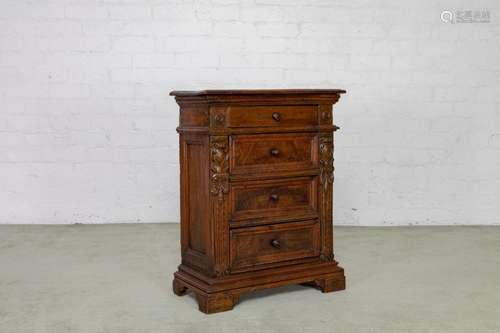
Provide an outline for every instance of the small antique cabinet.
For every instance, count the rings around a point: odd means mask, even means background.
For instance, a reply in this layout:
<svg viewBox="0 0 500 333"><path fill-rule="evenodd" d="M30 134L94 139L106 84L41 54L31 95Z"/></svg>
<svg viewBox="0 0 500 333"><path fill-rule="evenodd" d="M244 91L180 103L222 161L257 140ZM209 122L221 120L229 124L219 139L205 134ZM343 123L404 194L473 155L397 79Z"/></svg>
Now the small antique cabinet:
<svg viewBox="0 0 500 333"><path fill-rule="evenodd" d="M171 91L180 107L180 152L181 202L181 246L182 262L174 275L173 286L174 293L180 296L191 290L196 294L200 310L205 313L213 313L232 309L242 293L289 284L304 284L317 286L323 293L345 289L344 271L334 259L332 222L333 154L334 146L333 133L338 127L333 124L332 107L345 90L313 89L307 90L229 90Z"/></svg>

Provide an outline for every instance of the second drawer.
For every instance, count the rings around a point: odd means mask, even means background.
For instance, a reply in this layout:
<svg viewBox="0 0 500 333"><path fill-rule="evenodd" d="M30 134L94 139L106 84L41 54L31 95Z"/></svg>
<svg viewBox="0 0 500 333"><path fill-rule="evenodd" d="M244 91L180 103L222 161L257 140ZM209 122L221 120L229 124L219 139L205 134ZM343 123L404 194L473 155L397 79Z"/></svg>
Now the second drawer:
<svg viewBox="0 0 500 333"><path fill-rule="evenodd" d="M266 134L236 135L230 137L230 151L229 164L231 174L240 174L277 173L287 171L294 171L315 168L318 166L318 141L316 133L288 133L286 134Z"/></svg>
<svg viewBox="0 0 500 333"><path fill-rule="evenodd" d="M299 178L259 181L251 181L232 183L230 194L231 220L237 221L260 218L274 218L278 217L310 214L317 214L317 177L303 177Z"/></svg>

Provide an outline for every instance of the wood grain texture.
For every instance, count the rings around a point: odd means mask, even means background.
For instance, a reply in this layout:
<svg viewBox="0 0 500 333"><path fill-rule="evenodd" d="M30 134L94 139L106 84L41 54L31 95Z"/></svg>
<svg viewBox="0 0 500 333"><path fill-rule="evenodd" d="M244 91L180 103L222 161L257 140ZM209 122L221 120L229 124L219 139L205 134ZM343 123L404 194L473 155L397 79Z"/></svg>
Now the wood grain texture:
<svg viewBox="0 0 500 333"><path fill-rule="evenodd" d="M256 220L268 217L277 219L299 214L313 214L317 213L317 177L292 178L234 182L231 184L230 199L231 214L230 216L231 222L243 220Z"/></svg>
<svg viewBox="0 0 500 333"><path fill-rule="evenodd" d="M278 105L274 106L234 106L228 108L228 127L237 128L262 127L291 127L296 126L300 127L309 126L313 126L318 124L318 118L317 114L318 110L318 105Z"/></svg>
<svg viewBox="0 0 500 333"><path fill-rule="evenodd" d="M319 256L319 251L320 229L317 221L311 221L277 224L265 226L235 229L230 232L230 246L231 265L233 272L246 267L252 269L258 269L258 266L263 264L278 263L289 260Z"/></svg>
<svg viewBox="0 0 500 333"><path fill-rule="evenodd" d="M235 135L231 137L231 145L230 168L232 174L251 173L267 172L270 171L279 172L285 170L296 170L310 168L316 166L318 161L317 156L317 136L313 133L298 133L296 134L289 134Z"/></svg>
<svg viewBox="0 0 500 333"><path fill-rule="evenodd" d="M200 311L208 314L232 309L242 293L294 283L308 283L326 292L345 289L344 271L334 259L333 248L332 209L334 132L337 128L333 123L332 106L345 90L247 90L184 92L172 92L181 108L178 131L180 136L181 198L181 248L182 262L174 276L173 292L180 297L190 290L196 293Z"/></svg>

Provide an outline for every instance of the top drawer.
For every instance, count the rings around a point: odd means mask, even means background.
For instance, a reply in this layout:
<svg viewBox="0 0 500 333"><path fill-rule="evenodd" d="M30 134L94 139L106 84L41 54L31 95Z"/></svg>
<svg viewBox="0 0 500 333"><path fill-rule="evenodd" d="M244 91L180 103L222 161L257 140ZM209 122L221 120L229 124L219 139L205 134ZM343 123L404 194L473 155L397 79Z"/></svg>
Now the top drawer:
<svg viewBox="0 0 500 333"><path fill-rule="evenodd" d="M232 128L255 127L283 127L306 126L313 126L318 125L317 105L275 105L273 106L233 106L228 108L227 126Z"/></svg>

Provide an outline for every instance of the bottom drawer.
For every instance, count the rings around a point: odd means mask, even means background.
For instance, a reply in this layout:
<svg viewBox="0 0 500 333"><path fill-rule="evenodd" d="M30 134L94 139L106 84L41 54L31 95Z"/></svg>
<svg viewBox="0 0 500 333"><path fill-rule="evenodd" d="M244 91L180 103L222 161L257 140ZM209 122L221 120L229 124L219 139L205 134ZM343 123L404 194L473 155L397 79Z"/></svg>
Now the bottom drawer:
<svg viewBox="0 0 500 333"><path fill-rule="evenodd" d="M230 250L231 270L237 270L251 268L259 265L277 263L284 261L318 256L320 249L320 228L319 223L315 220L300 222L286 223L264 226L235 229L231 230L230 235Z"/></svg>

